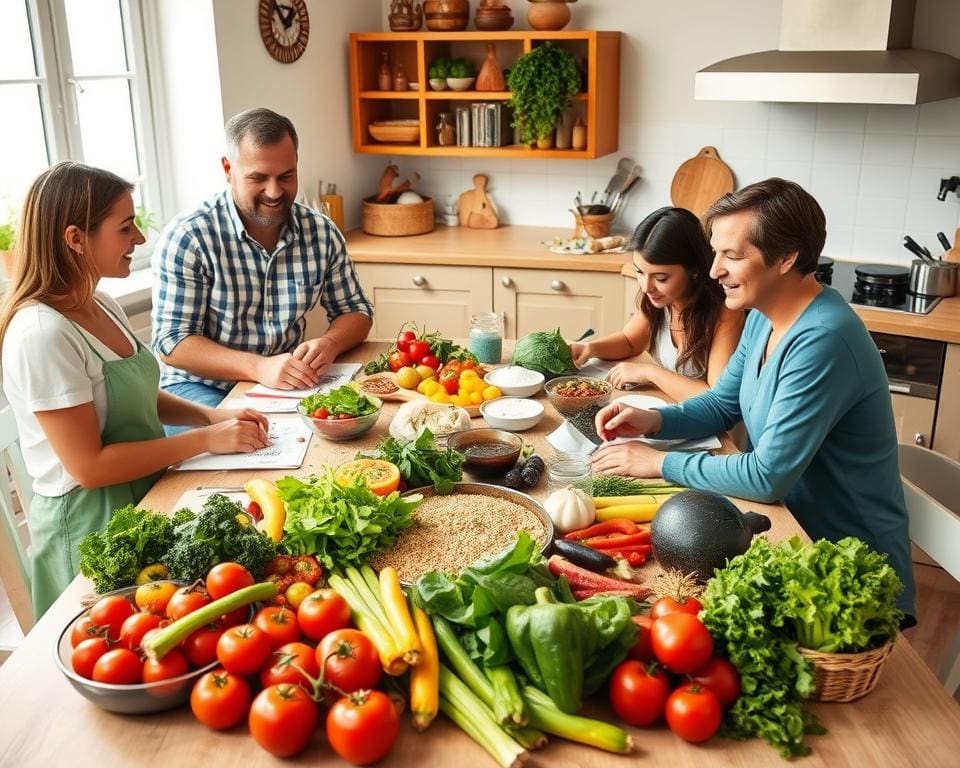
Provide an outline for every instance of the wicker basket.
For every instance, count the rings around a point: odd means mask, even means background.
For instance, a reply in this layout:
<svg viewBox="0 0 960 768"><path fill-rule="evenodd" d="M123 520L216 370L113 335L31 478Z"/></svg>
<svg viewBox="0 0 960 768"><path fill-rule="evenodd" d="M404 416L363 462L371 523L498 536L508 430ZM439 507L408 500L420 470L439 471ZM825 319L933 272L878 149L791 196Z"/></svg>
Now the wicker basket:
<svg viewBox="0 0 960 768"><path fill-rule="evenodd" d="M611 213L590 215L586 214L582 215L574 211L574 216L576 223L573 237L588 237L596 239L608 236L609 235L613 217Z"/></svg>
<svg viewBox="0 0 960 768"><path fill-rule="evenodd" d="M432 198L424 198L423 203L407 204L383 204L375 202L375 197L362 200L362 230L368 234L382 236L407 236L423 234L432 231L434 227L434 204Z"/></svg>
<svg viewBox="0 0 960 768"><path fill-rule="evenodd" d="M864 696L876 686L884 663L892 651L893 640L880 647L862 653L824 653L799 646L796 648L804 658L811 662L814 668L815 692L810 696L814 700L828 702L851 702Z"/></svg>

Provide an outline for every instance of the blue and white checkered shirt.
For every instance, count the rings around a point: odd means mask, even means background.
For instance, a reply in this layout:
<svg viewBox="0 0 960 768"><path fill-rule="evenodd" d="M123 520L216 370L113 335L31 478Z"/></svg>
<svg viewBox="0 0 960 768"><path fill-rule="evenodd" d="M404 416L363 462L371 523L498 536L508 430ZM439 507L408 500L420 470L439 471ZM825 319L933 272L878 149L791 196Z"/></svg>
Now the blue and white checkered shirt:
<svg viewBox="0 0 960 768"><path fill-rule="evenodd" d="M186 336L201 335L227 347L269 356L291 351L304 339L305 316L320 301L330 321L345 313L358 312L373 316L373 309L362 290L343 237L330 219L305 206L294 203L290 222L282 228L279 242L271 255L247 233L235 205L229 188L204 203L199 209L178 217L163 229L153 256L154 277L152 303L153 348L158 354L169 355ZM206 379L163 364L161 387L181 382L199 382L228 392L235 382Z"/></svg>

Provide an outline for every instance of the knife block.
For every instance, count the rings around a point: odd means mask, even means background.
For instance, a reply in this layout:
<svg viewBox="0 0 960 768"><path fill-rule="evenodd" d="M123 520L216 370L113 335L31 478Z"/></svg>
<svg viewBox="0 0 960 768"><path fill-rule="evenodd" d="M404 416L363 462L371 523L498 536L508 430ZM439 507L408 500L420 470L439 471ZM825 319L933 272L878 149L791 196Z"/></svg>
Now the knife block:
<svg viewBox="0 0 960 768"><path fill-rule="evenodd" d="M958 228L955 233L954 243L952 248L946 251L943 257L945 261L956 263L960 263L960 228Z"/></svg>

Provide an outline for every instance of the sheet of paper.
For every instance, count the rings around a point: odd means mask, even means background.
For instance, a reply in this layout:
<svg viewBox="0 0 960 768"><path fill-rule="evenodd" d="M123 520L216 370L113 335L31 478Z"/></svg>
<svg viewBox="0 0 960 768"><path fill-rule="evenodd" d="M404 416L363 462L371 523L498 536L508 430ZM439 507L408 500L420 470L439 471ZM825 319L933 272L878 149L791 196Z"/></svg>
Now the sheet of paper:
<svg viewBox="0 0 960 768"><path fill-rule="evenodd" d="M237 409L250 408L266 414L287 413L295 413L299 401L291 398L247 397L239 396L225 398L217 407L223 409Z"/></svg>
<svg viewBox="0 0 960 768"><path fill-rule="evenodd" d="M288 469L299 468L302 464L313 433L307 425L295 418L271 419L269 433L270 444L265 448L249 453L223 455L207 453L197 456L181 463L177 469L182 471L195 470L271 469Z"/></svg>
<svg viewBox="0 0 960 768"><path fill-rule="evenodd" d="M590 358L583 367L578 370L577 375L605 379L609 371L620 361L608 361L597 358Z"/></svg>
<svg viewBox="0 0 960 768"><path fill-rule="evenodd" d="M199 511L208 497L216 493L220 493L233 501L239 502L245 509L251 500L243 489L232 489L209 487L198 487L184 492L172 509L176 510L186 507L194 511Z"/></svg>
<svg viewBox="0 0 960 768"><path fill-rule="evenodd" d="M358 363L334 363L324 370L317 385L308 389L288 390L275 389L261 384L255 385L245 393L246 397L282 398L299 400L311 394L321 391L331 390L349 382L362 366Z"/></svg>

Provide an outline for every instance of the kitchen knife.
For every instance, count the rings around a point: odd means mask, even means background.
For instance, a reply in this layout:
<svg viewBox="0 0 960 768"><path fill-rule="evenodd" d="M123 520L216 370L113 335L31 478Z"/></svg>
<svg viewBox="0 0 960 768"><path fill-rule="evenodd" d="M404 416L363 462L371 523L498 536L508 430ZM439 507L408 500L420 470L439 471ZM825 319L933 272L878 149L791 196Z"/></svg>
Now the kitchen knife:
<svg viewBox="0 0 960 768"><path fill-rule="evenodd" d="M922 246L921 246L910 236L904 236L904 247L909 250L920 258L929 261L933 260L928 250Z"/></svg>
<svg viewBox="0 0 960 768"><path fill-rule="evenodd" d="M937 237L940 243L944 248L946 250L950 250L951 244L949 240L943 232L937 232Z"/></svg>

